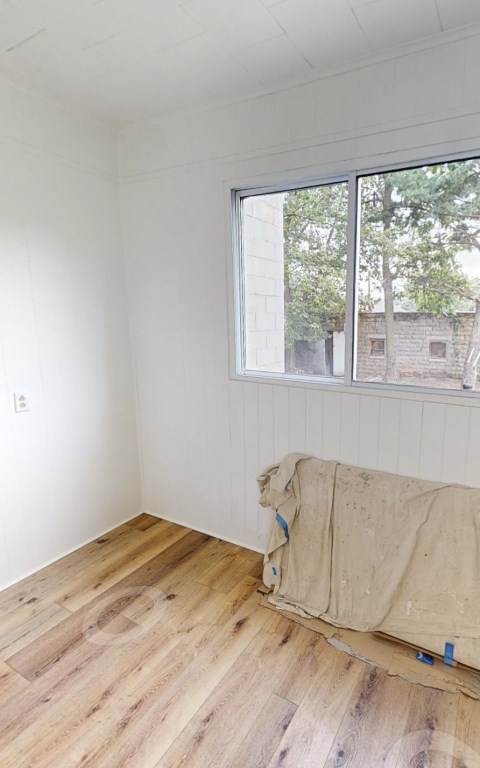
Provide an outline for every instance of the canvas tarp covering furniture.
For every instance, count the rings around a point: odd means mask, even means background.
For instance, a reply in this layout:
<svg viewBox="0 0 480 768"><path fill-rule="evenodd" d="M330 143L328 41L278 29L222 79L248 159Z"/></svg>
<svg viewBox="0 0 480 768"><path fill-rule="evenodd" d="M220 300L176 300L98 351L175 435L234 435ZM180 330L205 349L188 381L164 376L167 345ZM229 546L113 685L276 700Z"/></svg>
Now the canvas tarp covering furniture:
<svg viewBox="0 0 480 768"><path fill-rule="evenodd" d="M277 511L264 561L264 583L273 589L270 601L279 607L308 616L318 617L336 626L365 631L380 631L443 655L446 643L453 643L455 659L475 668L480 668L480 490L457 485L447 485L357 468L300 454L289 454L282 462L269 468L258 478L262 505Z"/></svg>

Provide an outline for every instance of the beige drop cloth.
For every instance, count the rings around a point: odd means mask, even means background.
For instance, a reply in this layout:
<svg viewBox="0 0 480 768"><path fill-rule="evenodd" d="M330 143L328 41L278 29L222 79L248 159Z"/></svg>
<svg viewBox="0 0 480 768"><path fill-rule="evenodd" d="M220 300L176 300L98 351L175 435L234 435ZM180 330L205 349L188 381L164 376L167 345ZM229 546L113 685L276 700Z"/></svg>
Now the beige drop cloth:
<svg viewBox="0 0 480 768"><path fill-rule="evenodd" d="M278 511L264 560L264 583L273 588L271 603L304 615L318 617L337 626L364 631L380 631L443 654L446 642L454 642L456 659L477 669L480 665L480 490L454 485L445 485L356 468L299 454L289 454L280 464L269 468L258 478L262 506L271 506ZM288 528L288 540L281 520Z"/></svg>

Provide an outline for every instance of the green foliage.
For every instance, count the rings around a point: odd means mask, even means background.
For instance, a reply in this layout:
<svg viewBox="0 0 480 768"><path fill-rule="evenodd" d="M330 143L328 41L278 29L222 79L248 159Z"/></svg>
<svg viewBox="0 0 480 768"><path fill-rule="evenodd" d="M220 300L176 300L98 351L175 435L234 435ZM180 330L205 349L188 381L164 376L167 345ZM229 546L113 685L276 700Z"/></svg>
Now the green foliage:
<svg viewBox="0 0 480 768"><path fill-rule="evenodd" d="M360 263L361 274L375 281L378 290L382 290L382 262L386 256L394 285L395 299L407 298L413 301L418 311L428 311L436 314L453 313L465 307L471 310L478 292L475 283L463 271L458 258L460 252L480 248L480 163L476 160L438 165L364 177L361 184L362 209Z"/></svg>
<svg viewBox="0 0 480 768"><path fill-rule="evenodd" d="M480 283L465 275L459 256L463 252L480 249L480 160L471 160L362 177L360 184L361 218L359 265L359 300L361 309L371 309L383 295L387 281L391 287L394 299L418 310L441 314L454 314L459 311L473 310L480 295ZM348 193L347 184L333 184L286 193L284 199L285 272L285 314L287 347L299 340L314 342L326 337L331 330L342 326L345 314Z"/></svg>
<svg viewBox="0 0 480 768"><path fill-rule="evenodd" d="M343 322L345 310L346 256L346 241L348 206L348 192L345 183L287 192L284 199L284 229L285 299L285 321L287 346L298 340L314 342L324 338L332 327Z"/></svg>

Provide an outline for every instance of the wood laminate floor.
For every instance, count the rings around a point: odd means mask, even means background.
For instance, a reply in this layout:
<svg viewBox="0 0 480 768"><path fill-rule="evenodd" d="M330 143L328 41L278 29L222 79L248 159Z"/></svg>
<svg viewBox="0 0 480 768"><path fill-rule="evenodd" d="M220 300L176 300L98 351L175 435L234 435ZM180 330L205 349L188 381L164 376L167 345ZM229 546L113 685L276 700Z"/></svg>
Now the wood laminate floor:
<svg viewBox="0 0 480 768"><path fill-rule="evenodd" d="M341 768L407 768L480 768L480 703L462 696L443 693L394 678L329 646L322 637L258 605L257 589L261 573L261 555L144 514L0 594L0 768L215 768Z"/></svg>

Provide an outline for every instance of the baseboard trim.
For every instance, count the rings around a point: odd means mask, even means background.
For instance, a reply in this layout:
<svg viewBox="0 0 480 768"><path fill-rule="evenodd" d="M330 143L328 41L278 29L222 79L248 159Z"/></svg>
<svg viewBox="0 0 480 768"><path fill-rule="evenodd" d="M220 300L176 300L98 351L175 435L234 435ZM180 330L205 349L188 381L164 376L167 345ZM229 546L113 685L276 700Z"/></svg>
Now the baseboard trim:
<svg viewBox="0 0 480 768"><path fill-rule="evenodd" d="M129 522L139 516L143 512L139 511L127 518L119 521L114 527L110 527L99 532L90 538L77 545L37 567L27 572L21 576L10 581L4 584L0 585L0 592L1 592L19 583L25 579L37 573L47 567L55 563L85 546L91 543L97 539L109 533L119 527Z"/></svg>
<svg viewBox="0 0 480 768"><path fill-rule="evenodd" d="M213 537L244 548L264 555L264 548L257 547L252 545L246 545L245 543L233 538L225 536L213 531L202 527L194 526L190 523L186 523L178 518L173 518L160 514L155 513L149 510L144 510L143 514L148 514L159 519L165 520L165 521L177 524L195 531L206 534Z"/></svg>

